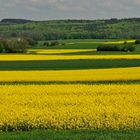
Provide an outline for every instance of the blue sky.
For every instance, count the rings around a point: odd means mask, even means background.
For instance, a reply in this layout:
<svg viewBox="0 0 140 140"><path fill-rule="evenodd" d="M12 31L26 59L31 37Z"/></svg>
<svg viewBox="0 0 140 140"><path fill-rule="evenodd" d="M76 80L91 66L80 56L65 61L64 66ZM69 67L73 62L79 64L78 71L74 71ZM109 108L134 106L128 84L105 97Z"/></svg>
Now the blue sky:
<svg viewBox="0 0 140 140"><path fill-rule="evenodd" d="M59 19L96 19L117 18L138 17L140 17L140 0L0 0L0 19L5 18L22 18L38 20Z"/></svg>

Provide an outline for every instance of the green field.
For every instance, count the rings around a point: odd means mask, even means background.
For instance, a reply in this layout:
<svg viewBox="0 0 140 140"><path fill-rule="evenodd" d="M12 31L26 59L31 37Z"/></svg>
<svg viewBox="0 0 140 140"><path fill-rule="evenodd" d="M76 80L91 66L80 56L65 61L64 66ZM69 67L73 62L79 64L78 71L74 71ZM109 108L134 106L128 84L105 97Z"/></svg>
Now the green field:
<svg viewBox="0 0 140 140"><path fill-rule="evenodd" d="M42 40L36 48L28 50L27 54L1 54L0 57L0 93L5 95L5 98L1 95L0 108L0 113L6 116L7 114L7 120L5 121L2 115L0 115L0 140L66 140L64 139L73 140L139 140L140 138L139 113L140 104L138 99L139 95L138 87L140 83L140 45L135 45L136 49L134 52L97 52L96 49L98 45L106 43L121 45L120 40L71 40L63 41L67 44L44 48ZM114 122L110 125L102 124L95 128L91 124L91 128L84 127L87 120L82 121L83 126L79 126L78 120L76 124L80 130L73 126L68 129L70 120L65 120L63 125L66 125L66 129L59 129L59 121L58 119L54 127L51 123L52 129L38 124L44 119L41 113L43 107L42 102L48 102L47 98L54 96L54 101L52 99L52 107L50 102L46 105L50 110L48 111L56 111L56 115L63 117L63 114L59 113L54 109L60 105L64 111L63 113L68 117L65 113L70 109L71 112L77 108L80 113L90 121L88 115L84 116L85 106L88 112L93 113L88 105L88 99L86 99L86 93L90 97L93 93L92 93L95 85L95 91L97 95L97 103L102 104L104 108L109 108L108 102L112 108L111 109ZM31 106L32 116L37 118L29 120L28 121L30 112L23 114L25 110L21 110L27 105ZM20 108L19 114L25 122L25 126L21 124L18 124L18 115L13 113L17 109L16 106ZM104 120L109 119L106 113L110 114L107 110L102 110L105 115ZM117 123L117 114L119 118L124 117L120 124ZM34 92L40 91L40 96L35 93L31 93L30 87ZM67 98L61 101L61 95L65 95ZM124 114L120 114L119 109L122 109ZM28 94L33 94L34 98L28 96ZM44 93L47 92L46 97L41 91L42 89ZM32 125L32 121L38 125L36 126ZM58 94L60 101L55 98ZM37 117L35 116L40 110L40 113ZM101 89L98 90L97 86L101 86ZM112 98L117 103L114 105ZM83 113L80 106L84 107ZM44 100L40 99L43 94ZM30 100L27 103L24 99ZM58 86L58 91L54 88ZM29 124L29 128L32 126L29 130L27 124ZM27 90L23 88L27 86ZM106 97L107 101L103 101ZM34 104L36 100L38 104ZM36 86L36 91L33 90ZM85 99L85 104L82 103ZM91 104L94 106L91 99ZM33 113L35 109L36 114ZM79 86L82 90L78 89ZM7 101L10 100L11 104ZM88 90L88 86L91 86ZM115 91L115 87L118 87ZM132 90L132 96L130 95ZM5 104L5 110L3 108ZM124 103L128 103L128 105ZM130 110L130 112L126 111ZM35 119L39 118L39 120ZM25 98L24 94L25 91Z"/></svg>
<svg viewBox="0 0 140 140"><path fill-rule="evenodd" d="M82 131L73 131L65 130L67 131L45 130L34 130L36 131L28 132L21 132L5 133L1 133L0 136L2 140L63 140L67 139L74 140L119 140L139 140L140 138L140 136L139 131L108 131L104 130L88 131L80 130Z"/></svg>

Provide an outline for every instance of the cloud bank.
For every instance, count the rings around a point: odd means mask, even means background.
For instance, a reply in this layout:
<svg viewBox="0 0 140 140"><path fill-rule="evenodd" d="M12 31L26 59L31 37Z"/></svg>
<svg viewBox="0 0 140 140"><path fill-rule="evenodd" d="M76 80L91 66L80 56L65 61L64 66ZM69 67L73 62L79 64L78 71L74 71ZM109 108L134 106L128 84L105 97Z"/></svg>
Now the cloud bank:
<svg viewBox="0 0 140 140"><path fill-rule="evenodd" d="M140 14L140 0L0 0L0 18L29 18L37 20L58 19L62 19L66 18L67 19L71 18L76 19L74 18L83 19L89 19L106 18L110 18L117 17L115 18L132 17L138 17Z"/></svg>

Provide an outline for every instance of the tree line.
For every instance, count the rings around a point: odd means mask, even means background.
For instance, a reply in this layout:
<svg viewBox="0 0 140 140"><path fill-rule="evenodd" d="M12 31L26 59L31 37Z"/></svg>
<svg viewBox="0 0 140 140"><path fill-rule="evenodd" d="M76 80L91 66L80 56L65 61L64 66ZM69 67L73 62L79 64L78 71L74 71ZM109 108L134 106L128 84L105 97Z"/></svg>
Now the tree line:
<svg viewBox="0 0 140 140"><path fill-rule="evenodd" d="M38 41L51 40L72 39L139 39L140 37L140 18L133 18L131 19L120 19L100 20L62 20L42 21L38 22L25 20L16 20L14 19L10 21L9 19L2 20L0 24L0 37L21 37L30 38L30 40Z"/></svg>

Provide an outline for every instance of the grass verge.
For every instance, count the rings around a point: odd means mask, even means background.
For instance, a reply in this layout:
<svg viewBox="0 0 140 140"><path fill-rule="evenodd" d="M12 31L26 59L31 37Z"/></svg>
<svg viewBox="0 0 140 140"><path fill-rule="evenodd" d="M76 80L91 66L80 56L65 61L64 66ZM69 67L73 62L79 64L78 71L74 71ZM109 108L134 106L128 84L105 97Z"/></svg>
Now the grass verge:
<svg viewBox="0 0 140 140"><path fill-rule="evenodd" d="M57 131L55 130L32 130L34 131L24 132L1 132L0 135L0 139L3 140L139 140L140 138L140 131L120 131L108 130L110 131L104 130L97 130L93 131L89 130L88 131L80 130L82 131L66 130Z"/></svg>

